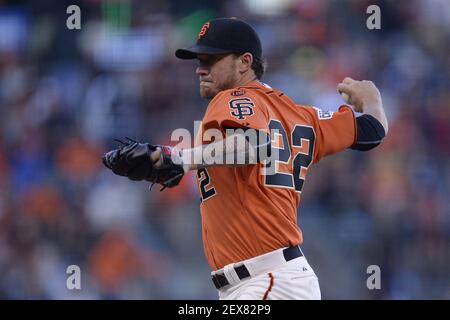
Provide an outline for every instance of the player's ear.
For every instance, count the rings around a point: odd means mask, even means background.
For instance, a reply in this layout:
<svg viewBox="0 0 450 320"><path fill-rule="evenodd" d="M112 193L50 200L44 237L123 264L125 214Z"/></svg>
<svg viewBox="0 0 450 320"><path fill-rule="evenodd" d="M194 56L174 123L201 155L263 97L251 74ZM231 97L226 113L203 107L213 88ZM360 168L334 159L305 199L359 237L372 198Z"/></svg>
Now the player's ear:
<svg viewBox="0 0 450 320"><path fill-rule="evenodd" d="M240 73L244 73L251 69L251 66L253 62L253 58L252 54L247 52L239 56L238 65L238 69Z"/></svg>

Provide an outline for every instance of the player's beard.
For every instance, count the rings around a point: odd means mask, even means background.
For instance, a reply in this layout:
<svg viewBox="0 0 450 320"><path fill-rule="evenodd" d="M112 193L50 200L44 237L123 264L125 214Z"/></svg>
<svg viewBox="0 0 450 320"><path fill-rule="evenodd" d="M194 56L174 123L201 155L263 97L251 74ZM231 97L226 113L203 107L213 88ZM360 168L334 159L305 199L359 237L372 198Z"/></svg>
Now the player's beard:
<svg viewBox="0 0 450 320"><path fill-rule="evenodd" d="M214 98L218 93L225 90L230 89L235 87L237 82L237 77L235 73L233 72L229 72L229 73L222 81L218 82L217 81L211 82L206 82L204 85L200 84L200 95L201 97L209 100Z"/></svg>

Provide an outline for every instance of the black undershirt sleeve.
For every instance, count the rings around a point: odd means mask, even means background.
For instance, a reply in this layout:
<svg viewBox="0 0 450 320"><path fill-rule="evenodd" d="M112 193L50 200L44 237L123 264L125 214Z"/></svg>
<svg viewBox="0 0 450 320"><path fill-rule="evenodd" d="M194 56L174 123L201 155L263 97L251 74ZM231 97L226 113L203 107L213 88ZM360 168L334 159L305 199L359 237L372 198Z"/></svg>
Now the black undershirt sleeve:
<svg viewBox="0 0 450 320"><path fill-rule="evenodd" d="M372 149L379 145L385 136L385 131L381 123L374 117L370 115L365 114L356 118L357 130L357 141L349 148L356 150L363 151L367 151Z"/></svg>

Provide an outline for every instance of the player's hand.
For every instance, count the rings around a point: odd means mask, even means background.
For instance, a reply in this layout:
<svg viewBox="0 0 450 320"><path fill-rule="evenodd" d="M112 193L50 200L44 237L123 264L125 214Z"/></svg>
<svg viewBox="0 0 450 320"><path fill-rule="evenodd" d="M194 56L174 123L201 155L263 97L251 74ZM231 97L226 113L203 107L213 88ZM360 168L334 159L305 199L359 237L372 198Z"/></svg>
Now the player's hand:
<svg viewBox="0 0 450 320"><path fill-rule="evenodd" d="M185 173L181 156L181 150L175 147L158 145L157 144L150 154L150 158L154 169L152 175L145 180L163 185L163 189L167 187L169 188L177 186L179 184Z"/></svg>
<svg viewBox="0 0 450 320"><path fill-rule="evenodd" d="M163 163L162 151L161 147L157 146L156 149L157 150L152 151L150 155L150 158L153 164L154 168L158 169L161 168L161 167Z"/></svg>
<svg viewBox="0 0 450 320"><path fill-rule="evenodd" d="M342 82L338 84L337 89L343 96L347 103L353 106L355 111L359 112L363 112L365 107L376 107L381 106L382 102L380 93L378 89L372 81L363 80L361 81L355 80L347 76Z"/></svg>

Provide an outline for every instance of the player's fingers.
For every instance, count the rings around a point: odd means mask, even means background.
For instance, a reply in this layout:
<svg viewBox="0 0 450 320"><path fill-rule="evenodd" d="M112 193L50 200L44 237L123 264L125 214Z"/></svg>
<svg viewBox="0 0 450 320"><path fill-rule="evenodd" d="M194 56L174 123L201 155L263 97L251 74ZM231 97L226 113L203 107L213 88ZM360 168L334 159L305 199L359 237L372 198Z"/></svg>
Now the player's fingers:
<svg viewBox="0 0 450 320"><path fill-rule="evenodd" d="M345 77L343 81L342 82L346 84L350 84L355 82L357 80L352 79L354 78L349 77Z"/></svg>
<svg viewBox="0 0 450 320"><path fill-rule="evenodd" d="M161 154L161 148L159 147L157 147L156 150L151 152L150 157L152 161L152 162L156 162L160 158Z"/></svg>
<svg viewBox="0 0 450 320"><path fill-rule="evenodd" d="M161 148L157 147L157 149L151 153L150 157L152 162L156 168L160 167L162 164L163 159L162 158L162 153Z"/></svg>
<svg viewBox="0 0 450 320"><path fill-rule="evenodd" d="M337 89L339 93L345 93L349 95L351 94L352 88L351 90L350 85L343 83L341 83L337 85Z"/></svg>

